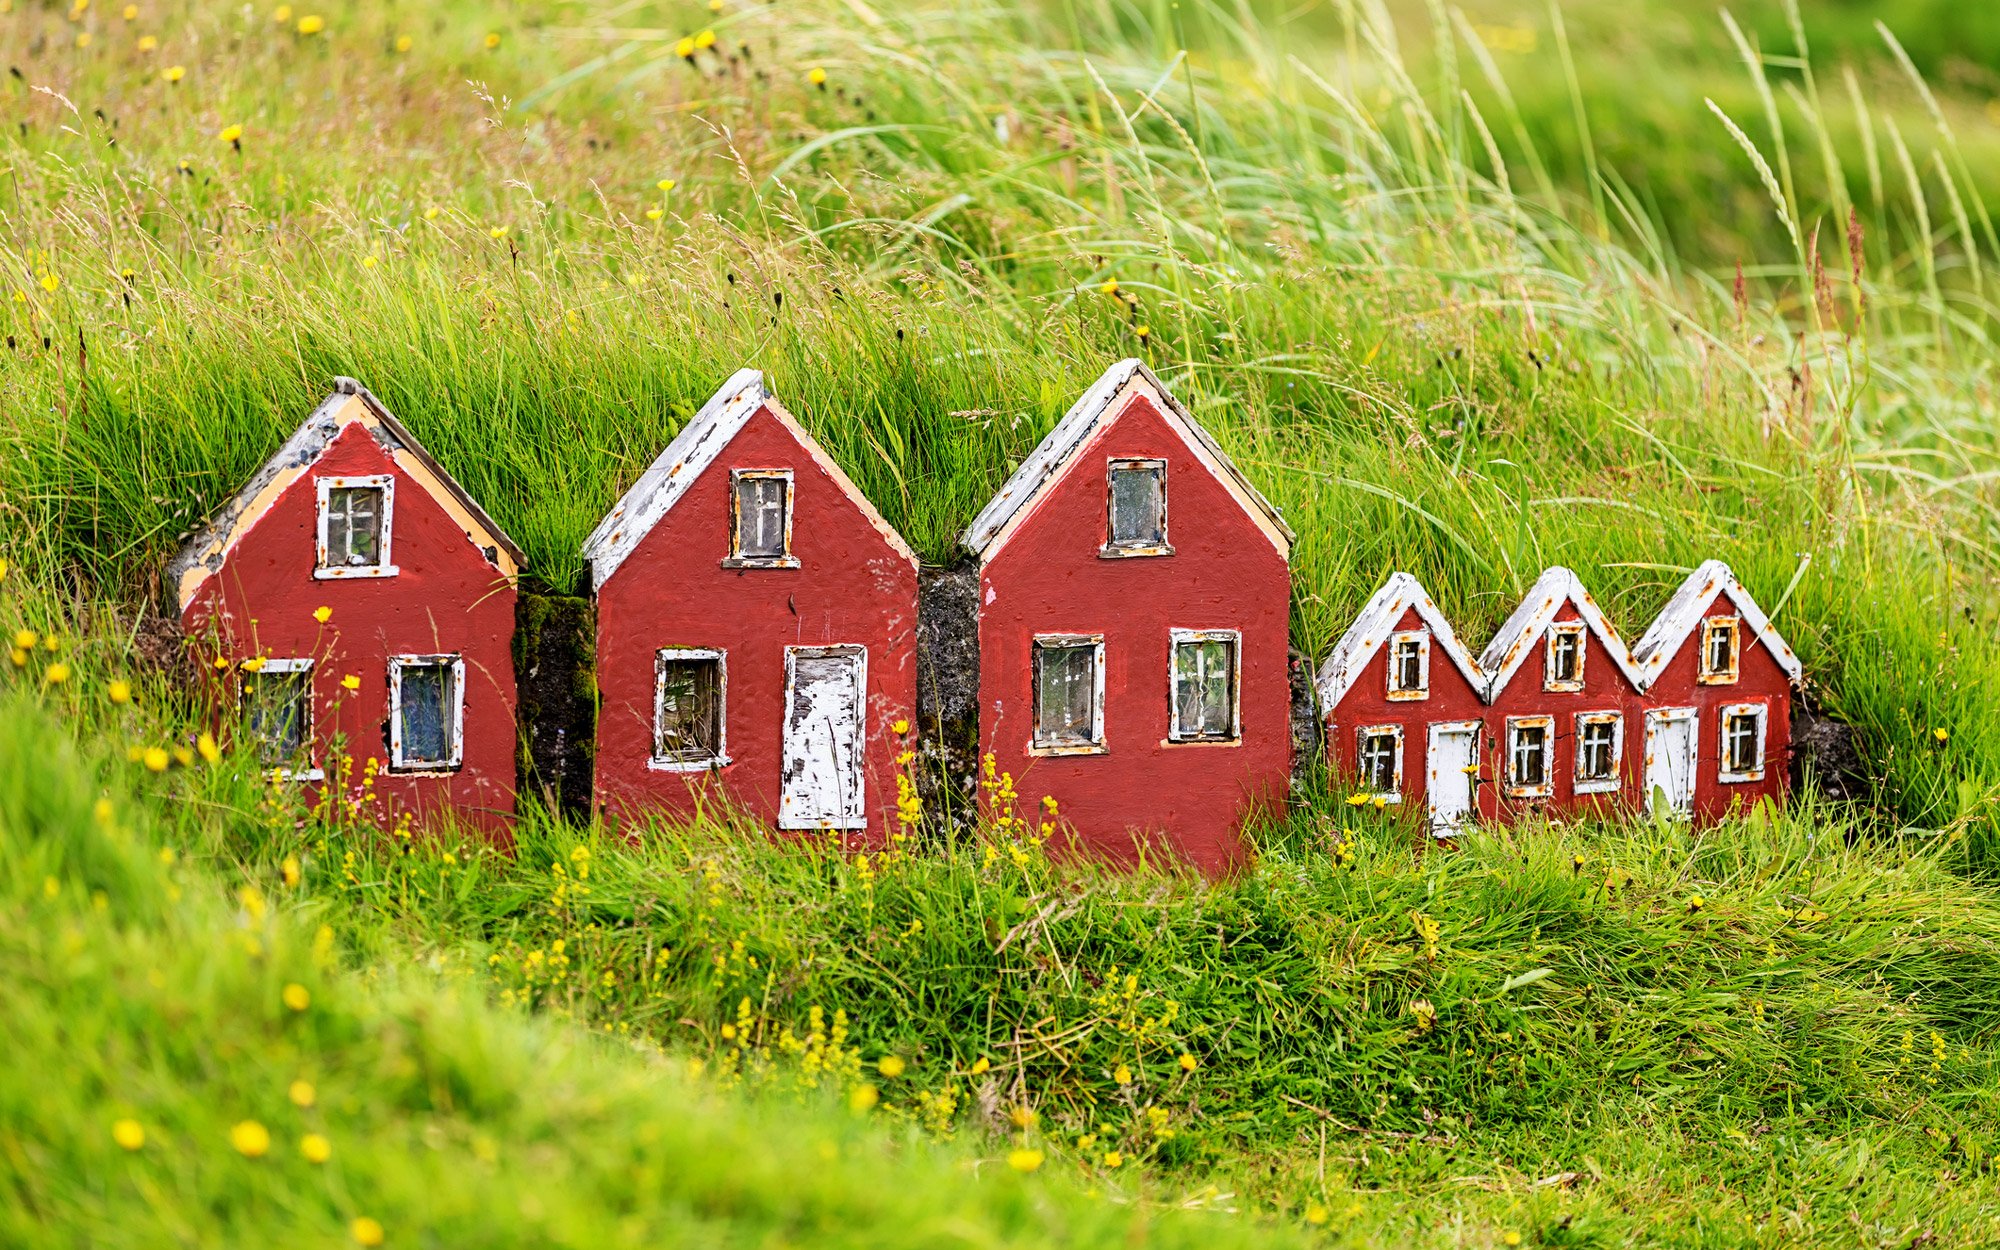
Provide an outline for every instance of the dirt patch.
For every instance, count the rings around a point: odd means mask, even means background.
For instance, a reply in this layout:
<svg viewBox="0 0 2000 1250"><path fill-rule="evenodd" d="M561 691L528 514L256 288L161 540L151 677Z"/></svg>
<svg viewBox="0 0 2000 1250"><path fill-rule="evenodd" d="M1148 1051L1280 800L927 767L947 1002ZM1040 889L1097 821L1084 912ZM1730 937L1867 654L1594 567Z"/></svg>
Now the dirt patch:
<svg viewBox="0 0 2000 1250"><path fill-rule="evenodd" d="M977 564L969 558L952 567L925 567L919 574L918 665L919 790L927 812L940 815L947 830L968 826L976 811L976 784L978 764L978 700L979 680L978 605L979 576Z"/></svg>
<svg viewBox="0 0 2000 1250"><path fill-rule="evenodd" d="M550 810L583 819L589 816L592 798L597 690L595 679L595 609L590 600L579 597L536 594L525 591L519 594L513 648L518 694L518 787L521 795L539 794Z"/></svg>

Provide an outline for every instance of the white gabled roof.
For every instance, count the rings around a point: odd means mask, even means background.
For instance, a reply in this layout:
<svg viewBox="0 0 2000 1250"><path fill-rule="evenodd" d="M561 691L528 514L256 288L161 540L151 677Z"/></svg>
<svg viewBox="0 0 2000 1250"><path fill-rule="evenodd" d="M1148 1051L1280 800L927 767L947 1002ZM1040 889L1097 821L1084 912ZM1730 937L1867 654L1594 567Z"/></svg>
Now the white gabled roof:
<svg viewBox="0 0 2000 1250"><path fill-rule="evenodd" d="M1322 716L1334 709L1359 679L1372 657L1386 642L1406 612L1414 608L1431 632L1433 650L1441 649L1452 660L1476 692L1485 699L1488 684L1481 667L1462 644L1434 602L1414 575L1395 571L1369 601L1321 667L1316 683Z"/></svg>
<svg viewBox="0 0 2000 1250"><path fill-rule="evenodd" d="M1597 636L1600 647L1639 692L1647 686L1620 636L1571 569L1557 565L1544 571L1480 656L1479 662L1490 678L1485 700L1491 704L1519 671L1565 602L1573 604L1590 630Z"/></svg>
<svg viewBox="0 0 2000 1250"><path fill-rule="evenodd" d="M1803 671L1799 660L1727 565L1718 559L1704 562L1684 581L1633 650L1633 660L1647 687L1656 681L1698 625L1718 593L1730 597L1744 623L1764 645L1793 684L1800 681Z"/></svg>
<svg viewBox="0 0 2000 1250"><path fill-rule="evenodd" d="M1281 554L1287 554L1294 535L1277 509L1254 487L1207 432L1143 362L1129 358L1110 367L1073 406L985 506L961 536L961 545L984 560L996 554L1035 498L1062 475L1082 447L1124 409L1119 400L1136 387L1145 389L1194 453L1268 535Z"/></svg>
<svg viewBox="0 0 2000 1250"><path fill-rule="evenodd" d="M583 554L592 566L593 589L601 588L761 408L768 408L814 460L856 504L873 526L899 555L915 565L915 553L839 467L767 389L761 371L745 367L737 371L711 397L608 512L584 543Z"/></svg>

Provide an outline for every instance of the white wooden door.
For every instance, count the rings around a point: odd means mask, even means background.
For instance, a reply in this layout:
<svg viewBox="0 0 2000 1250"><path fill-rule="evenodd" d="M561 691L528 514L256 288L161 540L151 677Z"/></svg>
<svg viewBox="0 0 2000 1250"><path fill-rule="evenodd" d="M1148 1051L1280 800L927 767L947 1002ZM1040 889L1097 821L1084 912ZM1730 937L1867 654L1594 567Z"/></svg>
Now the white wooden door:
<svg viewBox="0 0 2000 1250"><path fill-rule="evenodd" d="M786 694L782 744L781 798L778 824L781 829L865 829L864 716L866 704L866 648L859 646L787 647L786 652Z"/></svg>
<svg viewBox="0 0 2000 1250"><path fill-rule="evenodd" d="M1695 708L1668 708L1647 711L1645 719L1645 757L1644 777L1649 811L1683 815L1691 812L1695 782L1698 715Z"/></svg>
<svg viewBox="0 0 2000 1250"><path fill-rule="evenodd" d="M1476 775L1480 721L1434 722L1428 730L1426 791L1430 829L1435 836L1453 836L1470 820L1476 817Z"/></svg>

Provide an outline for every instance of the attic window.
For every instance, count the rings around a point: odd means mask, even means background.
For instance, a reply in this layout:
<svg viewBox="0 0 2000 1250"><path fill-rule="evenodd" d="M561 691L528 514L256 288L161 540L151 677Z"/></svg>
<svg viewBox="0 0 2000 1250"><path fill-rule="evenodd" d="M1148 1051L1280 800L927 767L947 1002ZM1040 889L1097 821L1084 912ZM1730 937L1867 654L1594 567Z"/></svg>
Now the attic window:
<svg viewBox="0 0 2000 1250"><path fill-rule="evenodd" d="M1202 630L1172 630L1172 703L1169 739L1178 742L1232 742L1240 739L1238 698L1240 636L1236 631Z"/></svg>
<svg viewBox="0 0 2000 1250"><path fill-rule="evenodd" d="M463 756L464 661L459 655L393 656L389 662L390 690L390 771L426 773L450 772L460 767Z"/></svg>
<svg viewBox="0 0 2000 1250"><path fill-rule="evenodd" d="M1548 691L1579 691L1584 688L1585 626L1579 621L1553 624L1548 631L1544 689Z"/></svg>
<svg viewBox="0 0 2000 1250"><path fill-rule="evenodd" d="M1720 719L1720 782L1739 783L1762 781L1764 773L1766 706L1762 704L1736 704L1723 707Z"/></svg>
<svg viewBox="0 0 2000 1250"><path fill-rule="evenodd" d="M728 762L724 749L726 668L723 651L702 649L661 649L656 656L655 729L651 768L670 771L694 771L722 766Z"/></svg>
<svg viewBox="0 0 2000 1250"><path fill-rule="evenodd" d="M394 478L390 475L316 477L318 499L315 577L322 580L395 576L399 571L391 562Z"/></svg>
<svg viewBox="0 0 2000 1250"><path fill-rule="evenodd" d="M1507 717L1507 747L1506 792L1510 797L1548 797L1552 792L1550 759L1553 718L1548 716Z"/></svg>
<svg viewBox="0 0 2000 1250"><path fill-rule="evenodd" d="M732 469L731 555L722 562L725 567L798 568L800 563L792 554L794 480L791 469Z"/></svg>
<svg viewBox="0 0 2000 1250"><path fill-rule="evenodd" d="M1387 698L1406 702L1428 698L1428 667L1430 636L1426 630L1391 633L1389 644L1388 689Z"/></svg>
<svg viewBox="0 0 2000 1250"><path fill-rule="evenodd" d="M1173 554L1167 538L1166 489L1166 461L1162 459L1115 459L1108 461L1107 540L1099 554L1107 557L1161 555Z"/></svg>
<svg viewBox="0 0 2000 1250"><path fill-rule="evenodd" d="M1400 785L1402 777L1403 727L1392 725L1363 726L1357 730L1357 781L1361 791L1370 797L1400 803Z"/></svg>
<svg viewBox="0 0 2000 1250"><path fill-rule="evenodd" d="M1104 683L1104 643L1101 635L1043 635L1033 641L1034 713L1033 748L1051 754L1100 753L1105 750L1103 707Z"/></svg>
<svg viewBox="0 0 2000 1250"><path fill-rule="evenodd" d="M1703 622L1702 641L1698 678L1702 684L1733 684L1738 680L1739 658L1739 617L1709 617Z"/></svg>
<svg viewBox="0 0 2000 1250"><path fill-rule="evenodd" d="M1579 794L1608 792L1618 790L1622 750L1622 716L1616 712L1579 713L1575 718L1576 748L1574 791Z"/></svg>
<svg viewBox="0 0 2000 1250"><path fill-rule="evenodd" d="M323 774L311 764L313 710L312 658L267 658L259 661L256 670L242 673L241 702L244 728L256 743L260 762L288 780L319 780Z"/></svg>

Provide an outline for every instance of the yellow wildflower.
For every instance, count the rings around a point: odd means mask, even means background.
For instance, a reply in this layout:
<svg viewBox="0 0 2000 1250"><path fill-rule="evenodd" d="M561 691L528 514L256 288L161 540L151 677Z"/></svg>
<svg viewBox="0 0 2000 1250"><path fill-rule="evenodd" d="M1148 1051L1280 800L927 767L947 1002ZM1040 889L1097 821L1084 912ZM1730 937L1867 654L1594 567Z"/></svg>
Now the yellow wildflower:
<svg viewBox="0 0 2000 1250"><path fill-rule="evenodd" d="M213 660L213 667L219 671L226 670L229 666L228 658L219 656Z"/></svg>
<svg viewBox="0 0 2000 1250"><path fill-rule="evenodd" d="M32 629L23 628L16 631L11 639L15 648L23 650L29 650L35 647L40 641L40 635Z"/></svg>
<svg viewBox="0 0 2000 1250"><path fill-rule="evenodd" d="M186 71L184 66L175 65L165 68L162 72L163 78L170 84L177 84L184 78Z"/></svg>
<svg viewBox="0 0 2000 1250"><path fill-rule="evenodd" d="M394 45L396 53L407 53L413 48L413 40L411 36L404 35L398 37Z"/></svg>
<svg viewBox="0 0 2000 1250"><path fill-rule="evenodd" d="M240 143L243 133L243 128L241 124L232 124L223 128L218 134L218 141L240 147Z"/></svg>
<svg viewBox="0 0 2000 1250"><path fill-rule="evenodd" d="M217 741L209 731L205 730L198 735L196 743L196 750L204 761L212 765L220 761L221 752Z"/></svg>
<svg viewBox="0 0 2000 1250"><path fill-rule="evenodd" d="M823 68L816 66L809 71L807 77L810 84L823 90L827 81L827 73Z"/></svg>
<svg viewBox="0 0 2000 1250"><path fill-rule="evenodd" d="M677 40L675 47L675 54L684 59L692 61L695 51L695 42L692 37L684 36Z"/></svg>
<svg viewBox="0 0 2000 1250"><path fill-rule="evenodd" d="M500 45L502 41L500 34L496 32L489 32L485 37L483 42L486 49L490 50L497 49Z"/></svg>
<svg viewBox="0 0 2000 1250"><path fill-rule="evenodd" d="M1309 1201L1304 1209L1303 1218L1309 1224L1317 1226L1326 1224L1329 1218L1329 1211L1323 1204L1317 1201Z"/></svg>
<svg viewBox="0 0 2000 1250"><path fill-rule="evenodd" d="M1118 280L1114 277L1109 277L1099 287L1100 292L1107 295L1115 295L1119 289L1119 285Z"/></svg>
<svg viewBox="0 0 2000 1250"><path fill-rule="evenodd" d="M116 1121L112 1127L112 1136L117 1145L128 1151L137 1151L143 1147L145 1140L144 1128L135 1120L127 1118Z"/></svg>
<svg viewBox="0 0 2000 1250"><path fill-rule="evenodd" d="M80 49L89 47L93 37L91 32L87 31L79 31L75 38L75 46Z"/></svg>
<svg viewBox="0 0 2000 1250"><path fill-rule="evenodd" d="M194 758L194 753L190 748L183 746L178 746L172 749L172 757L181 767L188 767L192 765Z"/></svg>
<svg viewBox="0 0 2000 1250"><path fill-rule="evenodd" d="M876 1106L879 1100L879 1090L873 1084L861 1084L850 1091L848 1102L851 1109L857 1112L865 1112Z"/></svg>
<svg viewBox="0 0 2000 1250"><path fill-rule="evenodd" d="M1114 1169L1121 1167L1123 1162L1122 1152L1114 1149L1106 1152L1103 1158L1103 1162L1106 1167Z"/></svg>
<svg viewBox="0 0 2000 1250"><path fill-rule="evenodd" d="M311 998L309 991L301 984L295 982L286 984L281 995L284 1005L295 1012L303 1012L310 1006Z"/></svg>
<svg viewBox="0 0 2000 1250"><path fill-rule="evenodd" d="M1025 1130L1033 1126L1038 1120L1038 1115L1032 1108L1025 1106L1017 1106L1010 1111L1009 1117L1012 1124L1018 1129Z"/></svg>
<svg viewBox="0 0 2000 1250"><path fill-rule="evenodd" d="M341 681L342 687L349 691L355 691L359 689L361 683L358 675L348 674L343 677Z"/></svg>
<svg viewBox="0 0 2000 1250"><path fill-rule="evenodd" d="M374 255L370 255L363 258L361 262L362 267L366 269L371 269L377 266L379 259Z"/></svg>
<svg viewBox="0 0 2000 1250"><path fill-rule="evenodd" d="M907 734L910 729L910 722L905 718L900 718L891 724L891 728L893 733L899 736Z"/></svg>
<svg viewBox="0 0 2000 1250"><path fill-rule="evenodd" d="M232 1147L245 1157L258 1158L267 1153L270 1145L270 1133L261 1123L253 1120L244 1120L233 1126L229 1133L229 1140Z"/></svg>
<svg viewBox="0 0 2000 1250"><path fill-rule="evenodd" d="M906 1062L900 1057L892 1054L883 1057L876 1065L879 1073L886 1078L893 1079L903 1074L906 1069Z"/></svg>
<svg viewBox="0 0 2000 1250"><path fill-rule="evenodd" d="M290 1101L299 1108L311 1108L316 1100L316 1091L314 1085L300 1078L290 1083L287 1093Z"/></svg>
<svg viewBox="0 0 2000 1250"><path fill-rule="evenodd" d="M329 1140L321 1134L314 1133L303 1136L300 1143L300 1152L307 1161L316 1164L324 1164L330 1157L332 1152Z"/></svg>
<svg viewBox="0 0 2000 1250"><path fill-rule="evenodd" d="M1197 1069L1198 1063L1197 1058L1190 1053L1183 1052L1179 1057L1179 1065L1183 1071L1192 1072Z"/></svg>
<svg viewBox="0 0 2000 1250"><path fill-rule="evenodd" d="M164 772L170 764L170 757L167 751L159 747L149 747L144 749L142 756L143 765L149 771L156 773Z"/></svg>
<svg viewBox="0 0 2000 1250"><path fill-rule="evenodd" d="M244 671L252 673L259 673L266 667L267 657L257 656L242 661L241 666Z"/></svg>
<svg viewBox="0 0 2000 1250"><path fill-rule="evenodd" d="M1950 735L1948 729L1941 726L1933 729L1932 734L1935 741L1939 744L1943 744L1948 741Z"/></svg>
<svg viewBox="0 0 2000 1250"><path fill-rule="evenodd" d="M108 686L108 698L115 704L122 705L131 701L132 693L130 684L123 680L112 680Z"/></svg>
<svg viewBox="0 0 2000 1250"><path fill-rule="evenodd" d="M302 875L300 861L296 855L288 855L281 863L281 875L285 885L289 887L296 887L300 882Z"/></svg>
<svg viewBox="0 0 2000 1250"><path fill-rule="evenodd" d="M704 29L694 37L695 48L702 50L710 49L715 45L717 37L712 29Z"/></svg>
<svg viewBox="0 0 2000 1250"><path fill-rule="evenodd" d="M991 1061L986 1057L982 1056L971 1065L970 1074L975 1076L985 1074L991 1067Z"/></svg>
<svg viewBox="0 0 2000 1250"><path fill-rule="evenodd" d="M1349 796L1346 801L1349 806L1354 807L1358 807L1365 806L1369 801L1369 796L1365 794L1357 793Z"/></svg>
<svg viewBox="0 0 2000 1250"><path fill-rule="evenodd" d="M1133 1080L1133 1073L1128 1065L1122 1062L1116 1066L1113 1075L1114 1081L1121 1086L1130 1085Z"/></svg>
<svg viewBox="0 0 2000 1250"><path fill-rule="evenodd" d="M1511 1247L1522 1245L1522 1237L1520 1232L1510 1230L1503 1234L1502 1239L1503 1244Z"/></svg>
<svg viewBox="0 0 2000 1250"><path fill-rule="evenodd" d="M381 1223L369 1217L358 1217L350 1224L350 1234L356 1243L365 1247L377 1247L383 1243L385 1233Z"/></svg>
<svg viewBox="0 0 2000 1250"><path fill-rule="evenodd" d="M723 0L708 0L708 7L711 12L719 13L723 10L724 6Z"/></svg>
<svg viewBox="0 0 2000 1250"><path fill-rule="evenodd" d="M280 5L273 13L273 20L275 24L284 25L291 23L293 15L292 7L288 5Z"/></svg>
<svg viewBox="0 0 2000 1250"><path fill-rule="evenodd" d="M70 669L67 664L59 662L48 666L44 673L44 681L50 684L59 684L65 682L70 675Z"/></svg>
<svg viewBox="0 0 2000 1250"><path fill-rule="evenodd" d="M1025 1174L1038 1170L1044 1162L1044 1155L1042 1151L1030 1148L1023 1148L1010 1151L1007 1157L1008 1166L1015 1171Z"/></svg>
<svg viewBox="0 0 2000 1250"><path fill-rule="evenodd" d="M138 5L133 4L129 4L123 7L121 15L123 19L128 22L135 20L139 13Z"/></svg>
<svg viewBox="0 0 2000 1250"><path fill-rule="evenodd" d="M148 52L158 49L158 38L152 35L140 36L137 42L137 49L142 52ZM168 81L177 81L177 79L171 79Z"/></svg>
<svg viewBox="0 0 2000 1250"><path fill-rule="evenodd" d="M509 231L509 226L503 224L492 227L489 231L490 237L497 240L506 236Z"/></svg>
<svg viewBox="0 0 2000 1250"><path fill-rule="evenodd" d="M1705 906L1705 899L1698 894L1690 897L1687 905L1689 912L1696 912L1702 910Z"/></svg>
<svg viewBox="0 0 2000 1250"><path fill-rule="evenodd" d="M426 208L423 215L426 220L435 220L438 216L440 212L439 208L433 205Z"/></svg>
<svg viewBox="0 0 2000 1250"><path fill-rule="evenodd" d="M662 219L664 215L664 211L657 207L646 209L645 216L649 221L657 221Z"/></svg>
<svg viewBox="0 0 2000 1250"><path fill-rule="evenodd" d="M59 276L53 273L47 273L42 276L40 283L44 290L52 294L56 292L60 285Z"/></svg>
<svg viewBox="0 0 2000 1250"><path fill-rule="evenodd" d="M669 178L661 178L656 184L657 189L663 192L669 192L674 189L677 184L676 180Z"/></svg>
<svg viewBox="0 0 2000 1250"><path fill-rule="evenodd" d="M16 668L25 667L29 659L29 652L17 647L10 650L10 660Z"/></svg>
<svg viewBox="0 0 2000 1250"><path fill-rule="evenodd" d="M321 33L325 28L325 19L319 15L308 15L299 19L296 28L298 33L303 36L311 36Z"/></svg>

